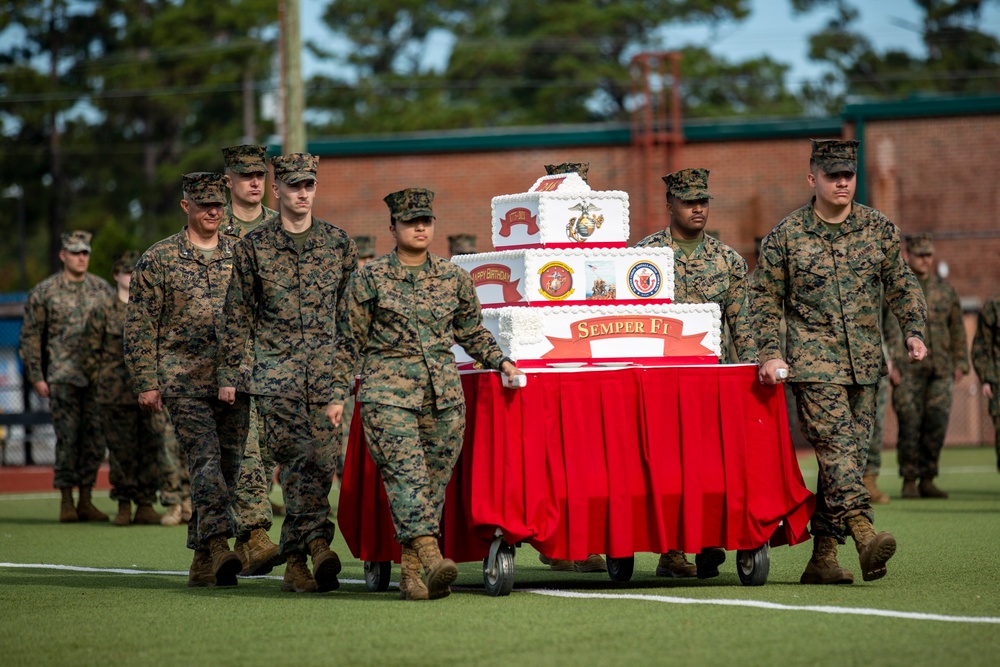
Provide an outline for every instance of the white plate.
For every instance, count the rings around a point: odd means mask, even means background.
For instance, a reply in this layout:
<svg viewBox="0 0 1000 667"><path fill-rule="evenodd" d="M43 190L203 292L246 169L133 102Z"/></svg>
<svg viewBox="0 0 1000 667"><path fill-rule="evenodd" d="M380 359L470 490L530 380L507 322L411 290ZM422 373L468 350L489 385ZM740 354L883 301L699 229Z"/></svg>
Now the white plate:
<svg viewBox="0 0 1000 667"><path fill-rule="evenodd" d="M594 362L594 365L598 366L613 367L623 367L632 365L632 362Z"/></svg>
<svg viewBox="0 0 1000 667"><path fill-rule="evenodd" d="M547 365L554 368L578 368L586 365L582 362L563 362L561 363L548 363Z"/></svg>

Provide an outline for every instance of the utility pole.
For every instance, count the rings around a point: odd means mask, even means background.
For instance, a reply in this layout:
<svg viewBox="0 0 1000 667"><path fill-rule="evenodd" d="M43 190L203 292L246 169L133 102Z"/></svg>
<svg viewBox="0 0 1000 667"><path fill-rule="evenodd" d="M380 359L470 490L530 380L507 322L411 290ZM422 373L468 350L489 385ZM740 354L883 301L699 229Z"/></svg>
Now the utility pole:
<svg viewBox="0 0 1000 667"><path fill-rule="evenodd" d="M280 0L279 13L281 36L281 72L280 83L283 102L282 152L286 154L294 152L304 152L306 148L306 140L303 120L304 96L301 68L301 41L299 0Z"/></svg>

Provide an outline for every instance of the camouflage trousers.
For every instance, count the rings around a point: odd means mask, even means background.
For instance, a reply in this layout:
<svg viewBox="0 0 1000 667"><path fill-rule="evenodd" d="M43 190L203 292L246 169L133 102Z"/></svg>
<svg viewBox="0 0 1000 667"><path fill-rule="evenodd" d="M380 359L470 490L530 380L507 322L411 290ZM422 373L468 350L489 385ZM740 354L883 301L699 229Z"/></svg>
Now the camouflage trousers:
<svg viewBox="0 0 1000 667"><path fill-rule="evenodd" d="M183 452L191 482L192 516L188 524L187 545L190 549L205 548L209 538L218 535L233 537L235 533L231 508L248 428L249 414L249 396L237 392L236 401L232 406L213 397L164 397L176 435Z"/></svg>
<svg viewBox="0 0 1000 667"><path fill-rule="evenodd" d="M930 370L906 368L900 383L894 390L892 402L899 424L899 431L897 443L897 455L900 476L905 479L932 478L938 476L938 463L946 435L952 402L954 381L951 376L936 376Z"/></svg>
<svg viewBox="0 0 1000 667"><path fill-rule="evenodd" d="M862 476L866 465L868 445L875 413L877 385L839 385L827 383L792 383L802 432L813 446L818 461L818 476L815 511L812 517L811 531L813 535L835 537L842 545L845 540L847 519L861 514L871 520L875 519L870 503L870 495L862 483Z"/></svg>
<svg viewBox="0 0 1000 667"><path fill-rule="evenodd" d="M269 494L270 482L274 476L276 464L270 450L260 437L259 415L255 399L251 397L249 428L236 489L233 510L237 537L247 537L252 530L259 528L269 530L272 525L272 512Z"/></svg>
<svg viewBox="0 0 1000 667"><path fill-rule="evenodd" d="M993 398L989 400L989 412L992 418L994 430L995 445L995 449L997 457L997 467L1000 472L1000 393L994 393Z"/></svg>
<svg viewBox="0 0 1000 667"><path fill-rule="evenodd" d="M361 418L368 449L381 474L389 503L397 540L402 543L416 537L439 534L446 489L462 447L465 428L465 404L439 410L432 406L425 406L419 411L375 403L361 403Z"/></svg>
<svg viewBox="0 0 1000 667"><path fill-rule="evenodd" d="M164 418L164 445L160 457L160 475L161 479L160 494L160 501L163 506L177 505L191 498L190 479L184 459L169 416L169 412L166 408L160 413Z"/></svg>
<svg viewBox="0 0 1000 667"><path fill-rule="evenodd" d="M110 469L109 476L112 487L110 498L117 501L127 500L139 504L153 504L156 500L156 494L161 482L160 460L164 445L164 432L166 417L161 413L149 413L141 411L137 403L125 405L100 404L101 431L105 438L109 454Z"/></svg>
<svg viewBox="0 0 1000 667"><path fill-rule="evenodd" d="M876 411L869 443L866 466L864 471L864 475L879 475L881 467L881 456L884 434L884 422L886 417L889 400L889 388L890 382L888 376L883 376L877 386Z"/></svg>
<svg viewBox="0 0 1000 667"><path fill-rule="evenodd" d="M271 396L255 396L263 427L263 439L279 466L279 478L286 507L286 515L282 523L280 542L281 554L287 554L296 551L308 551L308 543L317 538L333 539L334 525L329 519L330 509L329 497L341 447L341 429L332 427L325 413L327 403L308 403L301 399Z"/></svg>
<svg viewBox="0 0 1000 667"><path fill-rule="evenodd" d="M100 435L100 423L99 408L94 400L91 388L74 386L66 384L50 384L50 406L56 438L54 472L54 488L93 487L96 482L98 470L105 459L106 449L104 440Z"/></svg>

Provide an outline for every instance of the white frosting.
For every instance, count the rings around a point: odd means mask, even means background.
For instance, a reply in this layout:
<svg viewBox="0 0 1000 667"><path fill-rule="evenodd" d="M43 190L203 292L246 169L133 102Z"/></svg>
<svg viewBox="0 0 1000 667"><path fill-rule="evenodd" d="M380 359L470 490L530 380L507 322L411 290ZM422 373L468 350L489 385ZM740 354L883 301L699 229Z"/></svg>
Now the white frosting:
<svg viewBox="0 0 1000 667"><path fill-rule="evenodd" d="M533 192L494 197L491 203L491 223L493 246L499 249L511 246L541 246L555 244L578 243L594 244L605 243L626 243L630 235L628 194L621 191L596 191L579 189L575 191ZM513 210L518 218L513 225L506 220ZM585 214L590 218L589 224L571 222L583 218ZM538 227L533 234L529 222ZM600 228L595 224L601 218Z"/></svg>

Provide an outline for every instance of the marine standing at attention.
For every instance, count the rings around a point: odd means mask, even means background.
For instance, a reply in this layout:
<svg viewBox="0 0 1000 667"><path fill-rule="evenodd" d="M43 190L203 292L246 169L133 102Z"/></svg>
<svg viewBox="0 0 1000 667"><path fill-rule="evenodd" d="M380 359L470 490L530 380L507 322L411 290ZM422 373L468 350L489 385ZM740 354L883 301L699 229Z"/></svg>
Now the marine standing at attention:
<svg viewBox="0 0 1000 667"><path fill-rule="evenodd" d="M666 206L669 219L668 227L641 240L636 247L670 247L674 253L674 303L715 303L719 305L723 324L731 336L738 359L728 359L729 345L724 350L721 362L757 363L757 349L748 314L748 283L746 262L736 251L704 232L708 223L712 196L708 189L709 170L705 169L684 169L661 177L666 185ZM695 557L695 564L691 564L682 551L673 550L661 555L656 570L656 576L712 578L719 575L718 566L726 560L725 550L707 546Z"/></svg>
<svg viewBox="0 0 1000 667"><path fill-rule="evenodd" d="M837 548L849 533L855 541L863 578L866 582L886 576L886 562L895 554L896 540L889 532L874 532L870 495L862 481L874 417L878 381L887 371L879 325L881 288L884 284L886 302L903 329L910 363L922 360L927 352L923 342L926 309L919 285L901 257L899 229L881 212L853 201L857 183L857 140L824 140L813 142L807 182L815 192L811 202L785 217L763 240L759 261L751 281L751 316L760 355L759 378L763 384L777 384L786 372L793 388L802 431L815 450L819 468L815 511L812 518L813 554L800 580L804 584L853 584L853 574L837 562ZM779 321L786 316L787 334L784 359L779 346Z"/></svg>
<svg viewBox="0 0 1000 667"><path fill-rule="evenodd" d="M396 537L402 548L400 596L404 601L446 598L458 573L455 562L441 557L438 542L445 491L462 446L465 426L465 403L452 346L457 343L484 367L503 371L509 378L522 373L505 357L491 334L482 325L480 306L470 274L451 262L427 251L434 235L433 193L423 188L407 188L384 197L390 211L389 230L396 243L395 251L369 262L352 279L340 325L344 345L338 346L334 366L334 383L327 415L334 426L341 424L344 401L353 382L356 368L360 368L361 382L358 398L367 446L381 474L389 501ZM421 565L427 578L421 579Z"/></svg>
<svg viewBox="0 0 1000 667"><path fill-rule="evenodd" d="M49 399L56 438L53 486L61 491L60 522L107 521L109 517L92 504L92 490L105 455L104 441L100 436L94 397L82 368L79 345L91 310L115 293L107 281L88 272L91 253L91 233L83 231L74 231L61 235L62 247L59 254L64 269L43 281L29 292L21 333L20 352L26 380L40 397ZM79 503L74 507L73 487L79 487Z"/></svg>

